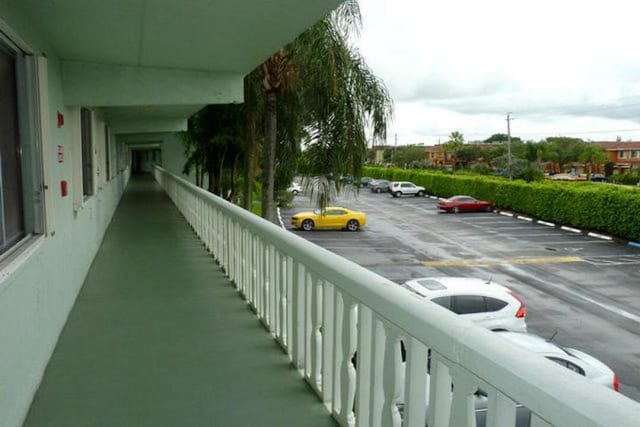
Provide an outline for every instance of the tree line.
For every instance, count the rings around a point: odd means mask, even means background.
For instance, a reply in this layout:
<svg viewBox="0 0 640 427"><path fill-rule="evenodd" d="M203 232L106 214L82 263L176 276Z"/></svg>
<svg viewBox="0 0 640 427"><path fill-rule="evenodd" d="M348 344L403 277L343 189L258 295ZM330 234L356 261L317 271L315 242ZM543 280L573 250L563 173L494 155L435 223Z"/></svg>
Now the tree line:
<svg viewBox="0 0 640 427"><path fill-rule="evenodd" d="M518 137L511 137L511 162L509 166L507 134L495 134L484 140L466 144L463 135L459 132L452 132L447 141L441 144L441 154L447 153L450 165L453 169L462 168L469 168L477 172L486 174L493 173L500 175L536 179L543 174L542 165L549 165L557 172L571 169L573 163L581 163L591 172L594 166L608 163L606 152L603 148L578 138L564 137L549 137L539 141L524 141ZM383 155L385 162L401 167L426 168L433 166L425 156L425 146L403 146L396 149L388 147ZM371 151L369 157L370 162L375 157Z"/></svg>

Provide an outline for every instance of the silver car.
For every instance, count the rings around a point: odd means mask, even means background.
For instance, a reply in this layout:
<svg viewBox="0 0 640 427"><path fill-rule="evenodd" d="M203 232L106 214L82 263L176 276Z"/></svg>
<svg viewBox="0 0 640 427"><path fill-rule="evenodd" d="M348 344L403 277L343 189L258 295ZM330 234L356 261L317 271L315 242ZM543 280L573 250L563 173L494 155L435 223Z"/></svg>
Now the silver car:
<svg viewBox="0 0 640 427"><path fill-rule="evenodd" d="M417 186L411 182L399 181L401 182L391 182L389 188L389 192L395 197L400 197L404 195L410 195L418 197L423 197L425 194L425 187Z"/></svg>

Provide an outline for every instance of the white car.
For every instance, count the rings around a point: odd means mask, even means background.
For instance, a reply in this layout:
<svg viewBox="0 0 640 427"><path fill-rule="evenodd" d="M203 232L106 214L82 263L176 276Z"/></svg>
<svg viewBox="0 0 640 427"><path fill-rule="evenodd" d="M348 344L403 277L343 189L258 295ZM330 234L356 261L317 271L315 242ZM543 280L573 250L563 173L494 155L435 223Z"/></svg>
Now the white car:
<svg viewBox="0 0 640 427"><path fill-rule="evenodd" d="M418 295L490 330L503 330L519 332L526 332L526 307L522 300L506 287L489 280L477 278L449 277L426 277L407 281L402 286Z"/></svg>
<svg viewBox="0 0 640 427"><path fill-rule="evenodd" d="M574 349L561 347L539 336L526 333L499 331L497 334L514 344L532 352L543 356L585 377L589 380L606 387L619 391L619 379L610 368L600 361L590 355ZM478 391L474 396L476 427L487 427L488 399L484 392ZM515 427L531 427L531 411L519 403L516 407L516 420ZM405 391L402 387L400 396L396 403L402 417L404 414ZM425 392L427 403L426 411L428 415L428 407L430 387L430 374L426 372L426 388ZM400 381L404 385L405 367L404 360Z"/></svg>
<svg viewBox="0 0 640 427"><path fill-rule="evenodd" d="M286 189L286 191L291 193L294 195L296 195L303 192L303 190L301 186L298 183L294 182Z"/></svg>
<svg viewBox="0 0 640 427"><path fill-rule="evenodd" d="M561 347L539 336L531 334L505 331L497 331L498 335L517 345L535 353L539 354L555 362L568 369L581 375L594 382L615 390L619 392L619 382L618 378L612 370L602 362L595 358L587 354L576 349Z"/></svg>
<svg viewBox="0 0 640 427"><path fill-rule="evenodd" d="M393 197L400 197L404 195L412 195L418 197L423 197L425 194L425 188L414 184L410 182L399 181L401 182L392 182L389 186L389 191Z"/></svg>

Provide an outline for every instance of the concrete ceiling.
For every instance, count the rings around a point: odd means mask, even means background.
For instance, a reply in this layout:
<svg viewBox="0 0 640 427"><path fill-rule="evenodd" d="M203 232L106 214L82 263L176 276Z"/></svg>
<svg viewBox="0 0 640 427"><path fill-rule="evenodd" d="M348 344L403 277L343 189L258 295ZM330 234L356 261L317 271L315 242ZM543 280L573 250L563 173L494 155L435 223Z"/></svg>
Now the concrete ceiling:
<svg viewBox="0 0 640 427"><path fill-rule="evenodd" d="M19 0L18 4L52 46L59 57L65 60L147 67L229 72L246 74L274 52L311 26L339 4L338 0L86 0Z"/></svg>
<svg viewBox="0 0 640 427"><path fill-rule="evenodd" d="M103 109L108 123L116 133L181 130L185 128L187 118L206 104L242 102L242 78L274 52L292 40L340 4L341 0L10 0L24 14L61 60L65 103L70 106L84 106Z"/></svg>

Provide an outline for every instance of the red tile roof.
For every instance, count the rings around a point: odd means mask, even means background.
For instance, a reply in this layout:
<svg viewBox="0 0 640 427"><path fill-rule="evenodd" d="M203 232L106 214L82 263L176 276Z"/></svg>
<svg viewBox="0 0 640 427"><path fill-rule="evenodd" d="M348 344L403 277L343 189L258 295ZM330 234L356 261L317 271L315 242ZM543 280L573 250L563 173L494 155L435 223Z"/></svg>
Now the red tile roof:
<svg viewBox="0 0 640 427"><path fill-rule="evenodd" d="M593 142L593 144L597 145L606 149L607 150L640 150L640 141L613 141L611 142Z"/></svg>

